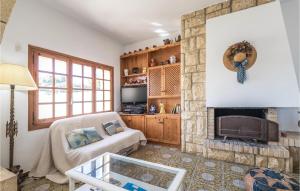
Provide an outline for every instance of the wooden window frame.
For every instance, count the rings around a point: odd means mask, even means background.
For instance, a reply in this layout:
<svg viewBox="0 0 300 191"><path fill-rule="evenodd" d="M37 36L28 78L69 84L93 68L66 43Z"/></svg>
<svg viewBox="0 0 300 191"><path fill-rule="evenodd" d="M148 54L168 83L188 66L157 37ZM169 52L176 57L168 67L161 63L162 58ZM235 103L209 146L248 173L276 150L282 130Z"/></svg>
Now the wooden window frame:
<svg viewBox="0 0 300 191"><path fill-rule="evenodd" d="M53 113L53 118L49 119L41 120L37 120L38 108L38 91L28 91L28 130L30 131L40 129L47 128L51 125L53 121L60 119L65 118L82 115L88 115L83 112L83 106L82 109L82 114L76 115L72 115L72 99L71 97L73 89L72 79L73 75L72 68L72 64L82 64L82 73L84 66L88 66L92 67L92 77L89 79L92 79L92 112L88 114L98 113L109 112L114 110L114 67L99 63L91 61L81 58L69 55L46 49L30 45L28 47L28 68L35 81L37 82L38 71L36 65L38 61L37 55L47 55L55 59L63 60L67 62L66 74L67 78L67 88L66 86L67 94L67 106L66 117L57 117L56 119ZM108 111L96 112L96 105L97 102L96 97L96 81L96 68L99 68L103 70L103 74L105 70L109 70L111 75L110 80L110 110ZM55 94L53 92L52 97L52 101L51 103L53 108L57 102L53 102ZM104 95L105 90L99 90L103 92L103 111L104 109L104 104L105 100ZM48 89L60 89L54 86ZM56 74L53 67L53 71L48 73ZM84 97L82 97L82 105L84 105ZM84 88L84 84L82 84L82 91ZM82 82L84 78L82 74Z"/></svg>

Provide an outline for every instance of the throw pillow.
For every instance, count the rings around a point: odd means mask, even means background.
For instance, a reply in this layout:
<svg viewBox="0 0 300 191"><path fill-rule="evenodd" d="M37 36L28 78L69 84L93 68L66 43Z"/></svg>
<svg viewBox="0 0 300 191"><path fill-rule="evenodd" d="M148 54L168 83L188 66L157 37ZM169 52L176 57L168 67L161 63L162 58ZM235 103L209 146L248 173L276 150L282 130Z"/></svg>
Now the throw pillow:
<svg viewBox="0 0 300 191"><path fill-rule="evenodd" d="M103 123L102 125L104 129L109 135L113 135L118 133L124 131L124 130L121 126L118 120L113 120L115 121L106 122L108 123Z"/></svg>
<svg viewBox="0 0 300 191"><path fill-rule="evenodd" d="M91 128L86 128L82 129L84 135L86 135L91 144L92 143L99 141L103 139L97 132L95 128L96 127L89 127Z"/></svg>
<svg viewBox="0 0 300 191"><path fill-rule="evenodd" d="M69 144L71 149L75 149L86 145L90 144L90 142L86 135L82 133L78 132L71 132L71 133L66 135L66 138Z"/></svg>

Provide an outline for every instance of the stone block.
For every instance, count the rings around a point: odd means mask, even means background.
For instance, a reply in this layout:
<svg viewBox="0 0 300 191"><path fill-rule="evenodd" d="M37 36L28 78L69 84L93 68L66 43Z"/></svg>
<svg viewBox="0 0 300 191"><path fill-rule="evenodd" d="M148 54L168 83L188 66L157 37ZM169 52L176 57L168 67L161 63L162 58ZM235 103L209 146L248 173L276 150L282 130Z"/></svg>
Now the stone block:
<svg viewBox="0 0 300 191"><path fill-rule="evenodd" d="M206 25L201 25L199 29L200 29L199 33L201 34L199 35L204 34L206 33Z"/></svg>
<svg viewBox="0 0 300 191"><path fill-rule="evenodd" d="M193 100L200 100L198 101L205 99L205 84L203 83L194 83L193 82L192 87Z"/></svg>
<svg viewBox="0 0 300 191"><path fill-rule="evenodd" d="M182 112L182 115L181 116L183 120L189 120L187 119L194 120L196 116L196 113L194 112L185 111L187 112Z"/></svg>
<svg viewBox="0 0 300 191"><path fill-rule="evenodd" d="M184 93L185 91L184 99L188 101L191 100L192 100L193 96L192 95L192 90L185 90Z"/></svg>
<svg viewBox="0 0 300 191"><path fill-rule="evenodd" d="M199 60L200 64L204 64L205 66L206 60L206 49L200 49L199 54Z"/></svg>
<svg viewBox="0 0 300 191"><path fill-rule="evenodd" d="M185 38L189 38L191 35L191 30L192 29L188 28L184 30L184 36Z"/></svg>
<svg viewBox="0 0 300 191"><path fill-rule="evenodd" d="M198 49L202 49L206 47L206 38L205 34L203 34L199 36L196 38L196 48Z"/></svg>
<svg viewBox="0 0 300 191"><path fill-rule="evenodd" d="M197 66L195 65L191 66L185 66L184 68L184 72L186 73L190 73L198 71L197 70Z"/></svg>
<svg viewBox="0 0 300 191"><path fill-rule="evenodd" d="M200 72L205 72L206 71L206 67L205 64L199 64L201 65L197 65L197 71Z"/></svg>
<svg viewBox="0 0 300 191"><path fill-rule="evenodd" d="M192 83L191 74L186 74L184 75L183 76L183 82L182 87L184 90L188 90L192 88Z"/></svg>
<svg viewBox="0 0 300 191"><path fill-rule="evenodd" d="M230 6L230 1L227 1L223 2L222 8L229 8Z"/></svg>
<svg viewBox="0 0 300 191"><path fill-rule="evenodd" d="M254 156L253 154L249 154L235 153L235 162L241 164L253 166L254 164Z"/></svg>
<svg viewBox="0 0 300 191"><path fill-rule="evenodd" d="M197 52L190 52L186 54L185 55L185 66L197 65L199 63L198 61L198 57L199 53Z"/></svg>
<svg viewBox="0 0 300 191"><path fill-rule="evenodd" d="M200 111L201 107L205 107L205 102L199 101L190 101L190 111L194 112L199 111Z"/></svg>
<svg viewBox="0 0 300 191"><path fill-rule="evenodd" d="M278 170L285 170L285 162L283 158L279 158L269 157L268 160L268 168L270 168Z"/></svg>
<svg viewBox="0 0 300 191"><path fill-rule="evenodd" d="M186 143L186 152L191 153L196 153L196 144L190 143Z"/></svg>
<svg viewBox="0 0 300 191"><path fill-rule="evenodd" d="M191 30L190 35L191 36L199 36L200 34L201 27L199 26L195 27L194 27L189 30Z"/></svg>
<svg viewBox="0 0 300 191"><path fill-rule="evenodd" d="M255 166L260 167L267 167L268 162L268 158L264 156L256 155L255 160Z"/></svg>
<svg viewBox="0 0 300 191"><path fill-rule="evenodd" d="M206 15L206 19L209 19L220 16L225 15L230 13L230 8L225 8L220 10L219 10L215 12L209 13Z"/></svg>
<svg viewBox="0 0 300 191"><path fill-rule="evenodd" d="M193 13L186 14L181 17L182 20L184 20L194 17L196 14L196 12L191 12Z"/></svg>
<svg viewBox="0 0 300 191"><path fill-rule="evenodd" d="M0 14L1 20L2 21L3 21L7 23L13 8L16 2L16 0L1 0L1 4L0 2L1 6L0 5L1 9Z"/></svg>
<svg viewBox="0 0 300 191"><path fill-rule="evenodd" d="M186 128L185 132L188 133L193 134L194 133L196 128L196 124L195 120L186 120L185 124L186 122Z"/></svg>
<svg viewBox="0 0 300 191"><path fill-rule="evenodd" d="M234 12L249 8L255 6L256 6L256 0L232 0L232 11Z"/></svg>
<svg viewBox="0 0 300 191"><path fill-rule="evenodd" d="M229 162L234 162L234 152L223 151L211 149L207 149L207 157L211 159L220 160L226 161Z"/></svg>
<svg viewBox="0 0 300 191"><path fill-rule="evenodd" d="M206 76L206 73L204 72L196 72L198 73L193 73L192 76L192 82L194 83L203 82L207 81L205 80Z"/></svg>
<svg viewBox="0 0 300 191"><path fill-rule="evenodd" d="M216 11L222 9L222 3L217 4L213 5L212 5L206 8L206 13L211 13Z"/></svg>
<svg viewBox="0 0 300 191"><path fill-rule="evenodd" d="M275 0L258 0L257 3L259 5L265 4L271 2Z"/></svg>

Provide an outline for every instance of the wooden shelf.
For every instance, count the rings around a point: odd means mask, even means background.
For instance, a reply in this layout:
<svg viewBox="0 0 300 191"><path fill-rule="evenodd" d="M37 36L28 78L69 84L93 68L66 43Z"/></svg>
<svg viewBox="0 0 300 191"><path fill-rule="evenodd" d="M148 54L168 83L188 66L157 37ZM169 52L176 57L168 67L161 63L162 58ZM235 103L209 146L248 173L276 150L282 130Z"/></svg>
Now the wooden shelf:
<svg viewBox="0 0 300 191"><path fill-rule="evenodd" d="M159 46L154 48L150 48L146 50L138 51L134 53L124 55L124 54L119 57L121 58L125 58L133 56L135 56L151 52L159 51L160 50L174 47L179 46L180 46L180 42L176 42L171 44Z"/></svg>
<svg viewBox="0 0 300 191"><path fill-rule="evenodd" d="M165 66L168 66L166 67L171 66L180 65L180 62L172 64L159 65L157 66L148 67L149 69L156 68L161 68Z"/></svg>
<svg viewBox="0 0 300 191"><path fill-rule="evenodd" d="M148 85L146 84L133 84L131 85L124 85L120 87L144 87Z"/></svg>
<svg viewBox="0 0 300 191"><path fill-rule="evenodd" d="M175 98L179 98L182 96L178 95L166 95L162 96L148 96L148 99L160 99Z"/></svg>
<svg viewBox="0 0 300 191"><path fill-rule="evenodd" d="M127 76L122 76L122 78L128 78L132 77L145 76L148 74L146 73L141 73L137 74L131 74Z"/></svg>

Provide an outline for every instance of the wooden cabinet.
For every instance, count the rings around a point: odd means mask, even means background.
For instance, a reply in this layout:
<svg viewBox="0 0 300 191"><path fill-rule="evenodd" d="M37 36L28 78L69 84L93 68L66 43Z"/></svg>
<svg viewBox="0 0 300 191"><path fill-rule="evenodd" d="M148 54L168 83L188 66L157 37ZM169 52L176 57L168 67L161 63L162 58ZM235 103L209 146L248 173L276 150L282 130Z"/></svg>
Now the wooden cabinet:
<svg viewBox="0 0 300 191"><path fill-rule="evenodd" d="M180 64L171 64L169 65L153 67L150 67L148 73L148 77L149 81L148 86L148 98L154 98L175 97L179 97L180 95Z"/></svg>
<svg viewBox="0 0 300 191"><path fill-rule="evenodd" d="M180 116L178 115L145 115L145 120L146 136L148 140L170 144L180 145Z"/></svg>
<svg viewBox="0 0 300 191"><path fill-rule="evenodd" d="M165 143L172 144L180 145L180 117L178 116L174 116L168 115L170 116L165 117L163 121L163 140Z"/></svg>
<svg viewBox="0 0 300 191"><path fill-rule="evenodd" d="M145 119L144 115L121 115L121 117L122 119L129 128L136 129L142 131L145 135Z"/></svg>

